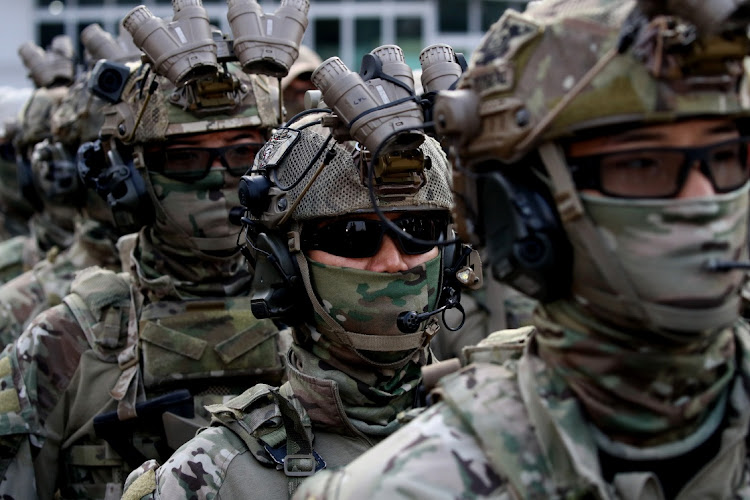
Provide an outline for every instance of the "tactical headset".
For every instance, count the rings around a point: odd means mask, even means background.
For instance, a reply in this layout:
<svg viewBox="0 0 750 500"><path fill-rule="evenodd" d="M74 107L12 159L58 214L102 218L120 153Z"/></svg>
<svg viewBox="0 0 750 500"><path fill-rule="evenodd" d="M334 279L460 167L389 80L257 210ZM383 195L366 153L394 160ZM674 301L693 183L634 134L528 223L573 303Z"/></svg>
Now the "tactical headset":
<svg viewBox="0 0 750 500"><path fill-rule="evenodd" d="M200 3L174 2L175 14L169 23L155 16L144 6L135 7L123 18L123 25L130 33L136 46L143 51L146 64L140 66L138 72L153 70L168 79L178 88L189 86L188 92L197 99L204 94L201 89L206 88L208 107L217 100L211 85L201 86L200 80L222 78L227 81L227 62L239 61L246 73L285 76L297 55L297 50L307 24L308 0L284 0L275 14L266 14L256 2L230 0L227 17L235 39L231 40L211 28L207 13ZM146 179L142 176L143 158L136 150L113 137L109 143L95 142L82 145L78 153L78 171L86 186L93 188L108 202L120 230L132 232L153 221L155 214ZM122 99L122 95L130 76L130 70L127 66L111 61L99 60L89 80L89 90L115 107ZM153 94L157 89L156 77L146 89L147 73L140 82L140 93ZM141 118L139 114L130 134L131 140ZM263 18L263 27L252 22L256 18ZM264 28L273 31L266 34Z"/></svg>
<svg viewBox="0 0 750 500"><path fill-rule="evenodd" d="M124 234L138 231L142 227L153 221L154 211L145 182L141 174L135 167L132 157L128 156L128 161L124 160L116 148L112 148L105 153L101 140L83 143L79 148L77 154L77 162L78 173L85 186L96 191L98 195L106 201L112 212L114 220L119 230Z"/></svg>
<svg viewBox="0 0 750 500"><path fill-rule="evenodd" d="M301 272L293 253L301 252L299 231L286 232L280 227L293 210L284 194L299 182L322 157L322 169L334 158L337 151L329 147L331 136L324 141L317 153L298 179L288 186L281 186L274 174L274 168L279 165L300 138L299 129L290 128L291 120L284 129L292 138L292 145L284 149L282 153L269 155L263 168L248 173L240 181L239 198L247 213L237 221L244 225L245 244L240 247L255 270L251 301L252 313L259 318L282 318L286 320L308 318L309 301L304 288ZM461 288L477 288L481 286L481 265L477 252L455 239L429 242L443 247L442 255L443 271L441 278L441 290L436 308L429 312L404 311L398 319L398 328L405 333L417 332L420 324L430 316L455 307L463 314L463 309L459 303ZM452 330L458 330L463 324L463 319L458 326L447 326ZM449 235L454 231L449 227Z"/></svg>

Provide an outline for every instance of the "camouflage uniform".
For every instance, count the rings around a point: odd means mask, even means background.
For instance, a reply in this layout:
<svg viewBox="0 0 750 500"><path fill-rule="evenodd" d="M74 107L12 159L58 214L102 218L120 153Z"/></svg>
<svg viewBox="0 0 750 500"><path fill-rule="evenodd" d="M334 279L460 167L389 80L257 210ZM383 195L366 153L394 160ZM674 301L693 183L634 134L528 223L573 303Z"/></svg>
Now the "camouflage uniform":
<svg viewBox="0 0 750 500"><path fill-rule="evenodd" d="M121 239L118 244L126 273L91 266L77 275L62 302L35 317L16 341L8 346L1 356L4 398L0 406L0 439L3 443L0 492L10 498L120 498L126 474L147 458L165 458L209 421L203 405L225 401L258 380L279 383L283 375L283 353L287 344L273 321L257 319L251 314L247 294L250 277L245 260L236 248L236 234L229 233L228 211L236 203L236 182L224 169L212 168L202 180L184 183L153 172L144 162L144 149L170 142L173 135L200 137L207 132L257 127L264 132L278 122L277 101L266 78L244 75L231 65L227 74L217 65L216 75L203 75L211 93L206 97L194 82L180 87L143 66L133 65L121 101L106 108L102 135L110 152L124 156L123 164L100 165L99 185L107 185L109 170L133 169L126 180L141 179L146 191L136 193L137 205L127 207L134 210L150 203L155 213L139 233ZM182 108L209 103L198 117ZM114 190L107 199L111 205L121 201L124 193ZM134 159L130 160L121 142L132 148ZM220 85L210 86L220 73L224 79ZM153 93L139 92L143 84ZM141 121L134 118L145 108Z"/></svg>
<svg viewBox="0 0 750 500"><path fill-rule="evenodd" d="M309 258L303 249L274 255L281 262L296 261L305 288L295 300L296 310L281 317L294 327L294 343L288 355L287 370L289 381L279 388L257 385L226 404L207 407L213 416L212 425L183 446L165 463L147 462L128 477L124 498L287 498L303 478L320 470L344 465L400 427L403 419L417 413L422 366L433 361L427 344L438 328L435 320L423 321L418 331L406 336L396 329L396 311L434 309L440 287L442 256L432 258L425 263L403 272L376 272L344 267L328 266ZM255 297L263 296L258 276L268 277L262 239L269 233L304 239L307 221L325 221L352 214L372 212L369 195L360 173L362 155L354 150L353 142L327 147L330 137L323 127L309 125L278 131L259 154L253 169L267 174L274 183L262 212L251 211L254 222L265 229L259 234L247 234L257 252ZM451 204L449 166L437 142L429 138L419 152L431 160L431 168L413 189L408 184L395 196L378 190L377 203L385 212L419 212L446 217ZM327 149L334 153L318 178L308 167ZM281 224L279 207L288 207L289 221Z"/></svg>
<svg viewBox="0 0 750 500"><path fill-rule="evenodd" d="M0 275L4 277L3 283L29 270L50 251L53 255L69 247L73 240L74 223L77 213L74 207L47 203L46 210L42 207L30 179L31 173L27 167L28 180L24 181L19 178L23 195L27 197L33 192L37 200L35 208L36 212L30 220L30 235L17 237L0 243L0 253L3 257ZM15 148L18 155L29 161L35 144L51 137L50 123L53 112L60 104L67 94L68 88L64 86L48 88L42 87L35 90L22 111L21 131L15 141Z"/></svg>
<svg viewBox="0 0 750 500"><path fill-rule="evenodd" d="M61 303L63 297L70 292L70 285L77 271L94 265L113 270L120 270L120 260L115 244L120 235L114 224L111 212L104 202L94 191L81 185L72 156L81 142L95 140L103 123L102 101L89 93L87 86L89 74L83 73L51 116L51 131L55 142L46 140L36 146L32 161L43 165L32 165L32 170L43 180L36 182L45 198L51 202L79 208L72 244L59 253L53 252L29 270L0 287L0 344L7 345L19 336L29 321L44 310Z"/></svg>
<svg viewBox="0 0 750 500"><path fill-rule="evenodd" d="M747 257L748 185L697 196L623 197L577 190L571 171L577 158L559 146L624 137L652 124L675 126L719 123L741 133L741 118L748 114L739 104L737 78L749 45L745 27L713 37L675 18L648 18L632 9L635 3L603 0L552 0L531 3L523 15L509 10L486 34L456 91L439 95L435 104L439 132L469 175L455 175L459 230L486 244L498 276L524 290L542 289L556 280L564 285L561 296L543 296L530 329L494 333L459 373L443 378L431 398L440 401L396 433L339 471L323 471L301 485L294 499L371 498L526 498L681 499L750 497L748 438L750 419L750 328L738 314L743 275L739 270L711 272L705 261L709 256L732 264ZM570 252L571 275L560 269L541 271L510 263L505 242L512 238L501 204L490 199L508 191L486 189L496 178L550 197L547 207L557 211ZM531 168L545 180L540 186L517 172ZM670 136L658 144L681 144Z"/></svg>
<svg viewBox="0 0 750 500"><path fill-rule="evenodd" d="M33 213L33 207L22 197L18 183L18 175L13 140L20 131L20 124L16 118L5 122L3 132L0 136L0 146L2 150L0 154L0 209L2 213L0 217L0 240L6 240L18 236L27 236L29 232L28 220Z"/></svg>

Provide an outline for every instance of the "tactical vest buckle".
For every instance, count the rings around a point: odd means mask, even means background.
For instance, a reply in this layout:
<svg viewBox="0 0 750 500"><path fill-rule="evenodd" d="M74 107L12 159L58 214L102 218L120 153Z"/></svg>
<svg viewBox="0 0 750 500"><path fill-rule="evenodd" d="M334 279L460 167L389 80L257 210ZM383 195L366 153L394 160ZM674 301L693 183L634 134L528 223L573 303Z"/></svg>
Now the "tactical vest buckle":
<svg viewBox="0 0 750 500"><path fill-rule="evenodd" d="M291 454L284 457L284 472L287 477L301 477L312 476L316 470L316 460L312 454Z"/></svg>

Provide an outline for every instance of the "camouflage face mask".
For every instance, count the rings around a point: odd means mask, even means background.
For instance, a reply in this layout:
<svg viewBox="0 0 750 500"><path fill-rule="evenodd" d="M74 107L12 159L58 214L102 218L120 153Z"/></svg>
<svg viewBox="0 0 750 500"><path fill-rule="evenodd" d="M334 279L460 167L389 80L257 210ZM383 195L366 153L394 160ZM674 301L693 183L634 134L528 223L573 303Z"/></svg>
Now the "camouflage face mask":
<svg viewBox="0 0 750 500"><path fill-rule="evenodd" d="M438 295L441 270L441 255L406 271L391 273L384 273L326 265L308 259L310 271L314 289L326 311L347 331L375 335L402 335L396 324L397 316L404 311L413 311L422 312L434 309Z"/></svg>
<svg viewBox="0 0 750 500"><path fill-rule="evenodd" d="M229 222L229 213L232 208L240 205L238 194L239 177L232 176L225 169L211 171L205 178L199 181L188 183L173 180L155 172L149 172L149 177L156 197L157 215L156 228L165 235L165 239L175 239L170 235L186 237L191 241L191 245L201 250L223 250L235 248L238 229Z"/></svg>
<svg viewBox="0 0 750 500"><path fill-rule="evenodd" d="M747 186L729 193L707 197L683 199L633 200L581 194L585 209L601 233L607 246L613 250L639 297L646 305L668 306L685 311L705 310L707 323L699 329L709 326L713 329L731 324L739 314L735 308L721 306L737 299L737 292L743 280L743 271L715 272L705 270L708 259L727 260L743 260L747 257L748 190ZM684 320L672 324L670 328L679 331L686 330Z"/></svg>

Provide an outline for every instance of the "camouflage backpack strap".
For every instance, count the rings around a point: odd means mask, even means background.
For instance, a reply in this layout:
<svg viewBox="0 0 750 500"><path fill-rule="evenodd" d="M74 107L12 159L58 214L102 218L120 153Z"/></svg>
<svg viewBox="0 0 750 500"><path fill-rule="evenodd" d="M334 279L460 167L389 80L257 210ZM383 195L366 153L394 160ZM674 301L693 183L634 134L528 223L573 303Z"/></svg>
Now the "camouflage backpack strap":
<svg viewBox="0 0 750 500"><path fill-rule="evenodd" d="M478 363L467 366L460 372L443 378L437 391L443 401L474 436L495 472L505 479L516 498L553 498L564 497L550 480L551 475L545 456L532 426L517 383L515 373L506 366L489 363ZM505 423L501 428L498 422Z"/></svg>
<svg viewBox="0 0 750 500"><path fill-rule="evenodd" d="M124 340L121 333L123 323L121 314L128 314L127 307L130 297L130 278L124 274L117 274L111 271L98 267L92 267L81 271L71 285L71 291L63 300L68 306L83 330L90 345L100 358L107 360L109 354L121 347Z"/></svg>
<svg viewBox="0 0 750 500"><path fill-rule="evenodd" d="M206 406L207 410L212 414L212 426L223 425L236 434L247 446L252 455L263 465L282 471L288 477L288 491L290 499L303 479L326 467L325 462L313 449L312 444L313 439L309 416L296 401L287 383L279 389L263 384L258 384L241 395L224 404Z"/></svg>
<svg viewBox="0 0 750 500"><path fill-rule="evenodd" d="M467 346L462 349L462 356L467 364L483 362L484 363L502 364L508 361L520 358L527 341L536 329L532 326L525 326L520 328L499 330L491 334L476 345L472 346Z"/></svg>
<svg viewBox="0 0 750 500"><path fill-rule="evenodd" d="M118 364L123 373L109 393L118 401L118 413L121 421L135 416L136 385L135 380L139 369L137 348L138 332L136 319L139 295L135 290L129 273L117 273L97 267L91 267L81 272L72 283L70 294L63 299L82 328L92 349L102 361Z"/></svg>

